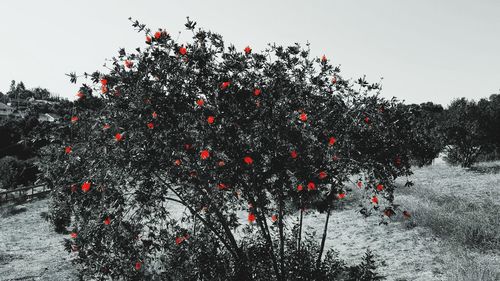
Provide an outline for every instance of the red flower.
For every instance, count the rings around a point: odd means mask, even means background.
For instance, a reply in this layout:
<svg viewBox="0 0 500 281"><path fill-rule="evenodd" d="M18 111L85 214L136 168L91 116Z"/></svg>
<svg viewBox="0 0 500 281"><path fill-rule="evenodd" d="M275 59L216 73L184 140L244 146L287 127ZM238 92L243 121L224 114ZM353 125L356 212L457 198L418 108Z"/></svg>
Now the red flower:
<svg viewBox="0 0 500 281"><path fill-rule="evenodd" d="M299 118L301 121L306 122L308 118L306 113L301 113L299 116Z"/></svg>
<svg viewBox="0 0 500 281"><path fill-rule="evenodd" d="M151 43L152 40L150 36L146 36L146 43Z"/></svg>
<svg viewBox="0 0 500 281"><path fill-rule="evenodd" d="M110 128L111 126L110 125L106 123L105 125L104 123L103 129L106 130Z"/></svg>
<svg viewBox="0 0 500 281"><path fill-rule="evenodd" d="M370 118L369 117L365 117L364 120L364 122L368 124L369 122L370 124Z"/></svg>
<svg viewBox="0 0 500 281"><path fill-rule="evenodd" d="M252 50L249 46L246 46L244 50L244 51L246 54L250 54Z"/></svg>
<svg viewBox="0 0 500 281"><path fill-rule="evenodd" d="M303 187L300 183L297 187L298 192L299 191L302 191L303 189Z"/></svg>
<svg viewBox="0 0 500 281"><path fill-rule="evenodd" d="M128 60L127 59L124 63L127 68L132 68L134 64L132 61Z"/></svg>
<svg viewBox="0 0 500 281"><path fill-rule="evenodd" d="M104 84L101 88L101 92L104 94L108 92L108 90L107 86L104 86Z"/></svg>
<svg viewBox="0 0 500 281"><path fill-rule="evenodd" d="M147 125L147 126L149 129L153 129L154 128L154 124L151 122L150 121Z"/></svg>
<svg viewBox="0 0 500 281"><path fill-rule="evenodd" d="M176 237L175 242L178 246L179 245L184 241L184 237Z"/></svg>
<svg viewBox="0 0 500 281"><path fill-rule="evenodd" d="M411 215L408 211L404 210L406 211L403 211L403 214L404 218L408 219L409 217L410 219Z"/></svg>
<svg viewBox="0 0 500 281"><path fill-rule="evenodd" d="M333 161L336 161L340 158L336 155L334 155L332 158Z"/></svg>
<svg viewBox="0 0 500 281"><path fill-rule="evenodd" d="M107 79L103 78L100 80L100 81L102 85L102 86L106 86L108 82Z"/></svg>
<svg viewBox="0 0 500 281"><path fill-rule="evenodd" d="M320 180L321 179L325 179L327 177L327 173L325 171L321 171L318 176Z"/></svg>
<svg viewBox="0 0 500 281"><path fill-rule="evenodd" d="M278 215L274 214L273 214L271 218L272 221L275 222L278 220Z"/></svg>
<svg viewBox="0 0 500 281"><path fill-rule="evenodd" d="M224 90L226 89L230 86L230 82L228 81L224 82L223 82L220 87L222 89L220 90Z"/></svg>
<svg viewBox="0 0 500 281"><path fill-rule="evenodd" d="M179 53L182 55L186 55L187 51L188 50L184 47L180 47L179 49Z"/></svg>
<svg viewBox="0 0 500 281"><path fill-rule="evenodd" d="M246 164L249 165L253 164L253 159L251 157L247 156L245 157L243 158L245 159L243 159Z"/></svg>
<svg viewBox="0 0 500 281"><path fill-rule="evenodd" d="M218 162L218 166L221 167L225 166L225 162L221 160Z"/></svg>
<svg viewBox="0 0 500 281"><path fill-rule="evenodd" d="M156 31L154 35L155 39L160 39L162 35L163 34L159 31L157 31L157 33Z"/></svg>
<svg viewBox="0 0 500 281"><path fill-rule="evenodd" d="M66 146L65 149L65 153L68 154L72 152L72 147L70 146Z"/></svg>
<svg viewBox="0 0 500 281"><path fill-rule="evenodd" d="M71 187L71 192L76 192L77 188L77 185L76 184L72 184Z"/></svg>
<svg viewBox="0 0 500 281"><path fill-rule="evenodd" d="M385 187L381 184L378 184L376 188L378 191L382 191L384 188Z"/></svg>
<svg viewBox="0 0 500 281"><path fill-rule="evenodd" d="M400 166L401 164L401 158L400 157L396 157L395 162L394 160L395 164L395 165Z"/></svg>
<svg viewBox="0 0 500 281"><path fill-rule="evenodd" d="M91 184L89 181L87 181L83 183L81 187L82 191L84 192L88 192L90 190Z"/></svg>
<svg viewBox="0 0 500 281"><path fill-rule="evenodd" d="M76 116L72 116L71 118L71 122L74 123L75 123L80 119Z"/></svg>
<svg viewBox="0 0 500 281"><path fill-rule="evenodd" d="M76 232L72 232L70 235L71 238L76 239L78 235Z"/></svg>
<svg viewBox="0 0 500 281"><path fill-rule="evenodd" d="M135 270L139 271L141 269L142 265L140 261L137 261L135 264Z"/></svg>
<svg viewBox="0 0 500 281"><path fill-rule="evenodd" d="M391 209L389 208L384 210L384 215L387 215L385 216L390 217L396 213Z"/></svg>
<svg viewBox="0 0 500 281"><path fill-rule="evenodd" d="M122 134L118 133L115 134L115 139L117 142L122 140L123 137Z"/></svg>
<svg viewBox="0 0 500 281"><path fill-rule="evenodd" d="M180 166L181 164L181 160L180 159L176 159L174 162L174 163L176 166Z"/></svg>
<svg viewBox="0 0 500 281"><path fill-rule="evenodd" d="M204 100L202 99L198 99L196 102L199 107L200 105L200 107L204 105Z"/></svg>
<svg viewBox="0 0 500 281"><path fill-rule="evenodd" d="M219 183L218 186L219 189L222 190L227 188L227 186L223 183Z"/></svg>
<svg viewBox="0 0 500 281"><path fill-rule="evenodd" d="M345 198L346 194L342 192L343 193L340 193L337 195L338 199L342 199Z"/></svg>
<svg viewBox="0 0 500 281"><path fill-rule="evenodd" d="M152 114L152 118L156 119L157 117L158 116L156 112L153 112Z"/></svg>
<svg viewBox="0 0 500 281"><path fill-rule="evenodd" d="M310 182L307 184L308 190L315 190L316 188L316 187L315 183L311 182Z"/></svg>
<svg viewBox="0 0 500 281"><path fill-rule="evenodd" d="M205 150L201 151L200 155L201 159L205 160L209 158L210 154L208 150Z"/></svg>
<svg viewBox="0 0 500 281"><path fill-rule="evenodd" d="M255 215L253 213L249 213L248 216L248 221L251 223L253 223L256 219Z"/></svg>
<svg viewBox="0 0 500 281"><path fill-rule="evenodd" d="M103 222L105 225L109 225L111 222L111 220L109 216L108 217L107 216Z"/></svg>
<svg viewBox="0 0 500 281"><path fill-rule="evenodd" d="M261 90L257 88L255 89L254 90L254 96L259 96L261 94Z"/></svg>
<svg viewBox="0 0 500 281"><path fill-rule="evenodd" d="M362 183L363 182L359 181L357 183L358 188L361 188L362 187Z"/></svg>
<svg viewBox="0 0 500 281"><path fill-rule="evenodd" d="M378 200L377 196L373 196L371 199L371 202L375 204L378 204Z"/></svg>
<svg viewBox="0 0 500 281"><path fill-rule="evenodd" d="M192 145L190 144L184 144L185 151L186 150L188 150L192 148Z"/></svg>
<svg viewBox="0 0 500 281"><path fill-rule="evenodd" d="M336 139L335 137L330 137L329 140L329 145L331 146L335 144L337 140Z"/></svg>
<svg viewBox="0 0 500 281"><path fill-rule="evenodd" d="M210 116L207 118L207 122L210 124L213 124L215 120L215 117L214 116Z"/></svg>
<svg viewBox="0 0 500 281"><path fill-rule="evenodd" d="M294 150L290 152L290 154L293 159L297 158L298 154L295 150Z"/></svg>
<svg viewBox="0 0 500 281"><path fill-rule="evenodd" d="M85 97L84 93L80 91L78 91L76 95L79 99L81 99Z"/></svg>
<svg viewBox="0 0 500 281"><path fill-rule="evenodd" d="M322 62L326 62L327 60L326 56L324 54L321 59Z"/></svg>
<svg viewBox="0 0 500 281"><path fill-rule="evenodd" d="M337 79L335 75L332 79L332 83L335 84L336 84L337 80Z"/></svg>

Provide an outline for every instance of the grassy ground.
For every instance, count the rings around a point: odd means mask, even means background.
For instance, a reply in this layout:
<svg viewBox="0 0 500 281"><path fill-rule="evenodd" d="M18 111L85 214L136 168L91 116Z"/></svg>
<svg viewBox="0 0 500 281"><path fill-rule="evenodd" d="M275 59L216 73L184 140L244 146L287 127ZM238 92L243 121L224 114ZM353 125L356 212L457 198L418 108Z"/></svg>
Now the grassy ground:
<svg viewBox="0 0 500 281"><path fill-rule="evenodd" d="M500 202L495 201L500 198L500 162L484 163L470 169L449 166L438 160L434 165L418 169L410 179L416 184L412 187L405 188L402 181L396 195L396 202L411 213L411 219L406 220L399 216L393 217L392 222L387 225L379 225L380 218L375 216L364 219L353 199L342 209L332 213L326 247L340 251L340 256L350 263L358 263L368 247L377 255L379 263L379 272L389 280L422 280L487 281L500 280ZM39 214L47 209L47 199L24 205L28 210L14 214L0 213L0 280L74 280L75 273L70 264L70 256L62 250L61 243L63 236L55 234ZM305 217L305 231L314 232L319 239L325 217L319 214L312 214ZM354 193L349 197L360 198L362 194ZM241 219L246 220L243 213Z"/></svg>
<svg viewBox="0 0 500 281"><path fill-rule="evenodd" d="M15 206L15 208L2 206L0 210L0 280L75 280L76 273L71 264L69 254L63 250L62 241L64 235L57 234L50 228L48 223L41 217L42 212L47 212L47 199L24 204L24 207Z"/></svg>

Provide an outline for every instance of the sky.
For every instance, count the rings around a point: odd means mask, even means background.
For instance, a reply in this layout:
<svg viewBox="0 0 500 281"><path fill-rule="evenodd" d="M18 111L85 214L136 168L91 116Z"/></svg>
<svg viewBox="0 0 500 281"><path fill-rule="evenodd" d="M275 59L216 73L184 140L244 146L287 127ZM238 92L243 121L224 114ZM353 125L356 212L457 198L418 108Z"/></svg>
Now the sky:
<svg viewBox="0 0 500 281"><path fill-rule="evenodd" d="M79 73L102 70L106 60L116 55L120 47L131 50L144 45L144 35L134 31L127 17L132 17L154 29L161 27L185 41L190 40L184 25L187 16L198 22L198 26L217 32L223 36L226 44L231 43L241 50L249 44L255 52L265 48L268 43L288 44L310 42L312 55L320 57L324 54L336 65L340 65L344 78L357 78L365 75L368 81L377 82L383 77L383 96L390 98L394 96L409 103L433 102L446 105L455 98L477 99L500 93L500 1L492 0L465 1L461 0L424 0L412 1L390 0L323 0L252 0L193 0L174 1L90 0L73 1L63 0L1 0L0 8L0 92L7 92L12 80L23 81L28 88L43 87L60 96L74 99L79 86L70 83L66 73L74 72Z"/></svg>

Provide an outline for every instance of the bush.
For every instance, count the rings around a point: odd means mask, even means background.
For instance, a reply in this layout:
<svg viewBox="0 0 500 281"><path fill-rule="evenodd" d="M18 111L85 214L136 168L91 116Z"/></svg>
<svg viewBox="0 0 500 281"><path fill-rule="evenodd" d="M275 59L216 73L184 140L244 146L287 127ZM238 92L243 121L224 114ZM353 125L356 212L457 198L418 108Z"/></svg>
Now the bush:
<svg viewBox="0 0 500 281"><path fill-rule="evenodd" d="M193 43L179 44L164 29L153 33L143 25L134 21L133 26L146 34L146 48L133 53L120 50L109 74L96 72L86 75L91 81L81 87L73 116L56 131L53 138L66 143L52 145L42 162L45 177L54 183L52 217L74 218L70 224L72 235L67 248L78 249L78 261L82 266L81 274L88 279L159 279L173 276L177 279L282 280L295 277L305 279L315 275L334 276L344 270L332 254L323 255L329 217L353 188L365 188L367 197L361 198L362 214L380 214L383 223L399 209L392 204L395 178L411 174L409 148L423 136L414 133L411 124L411 111L395 99L387 100L379 97L380 85L368 83L363 77L355 81L344 79L326 57L312 58L308 49L297 45L286 47L272 45L260 54L246 47L241 53L233 46L225 47L221 35L195 27L196 23L188 20L186 27L193 35ZM302 219L295 234L286 230L292 227L287 219L299 210L301 218L305 208L325 213L326 219L321 241L311 244L302 238ZM187 212L178 221L170 218L176 204L181 204ZM368 262L357 272L364 276L374 268ZM350 183L353 176L359 176L359 182ZM308 265L300 268L297 259ZM72 82L78 77L72 73Z"/></svg>
<svg viewBox="0 0 500 281"><path fill-rule="evenodd" d="M10 156L7 156L0 159L0 187L6 189L14 189L20 185L26 185L32 183L36 180L36 175L38 171L37 167L30 163L30 161L21 161L14 157Z"/></svg>

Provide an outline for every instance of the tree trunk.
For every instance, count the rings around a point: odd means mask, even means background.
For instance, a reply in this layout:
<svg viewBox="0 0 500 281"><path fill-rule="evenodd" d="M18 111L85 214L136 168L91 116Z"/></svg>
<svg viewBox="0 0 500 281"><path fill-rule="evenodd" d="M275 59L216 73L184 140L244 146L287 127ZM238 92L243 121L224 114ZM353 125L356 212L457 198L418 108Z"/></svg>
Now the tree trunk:
<svg viewBox="0 0 500 281"><path fill-rule="evenodd" d="M324 250L325 240L326 240L328 224L331 212L330 206L327 211L327 214L323 232L323 234L320 247L316 264L316 267L319 268L321 263L322 255L322 254Z"/></svg>

